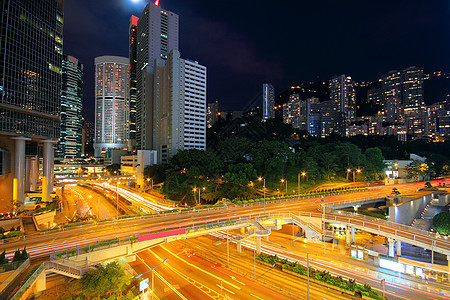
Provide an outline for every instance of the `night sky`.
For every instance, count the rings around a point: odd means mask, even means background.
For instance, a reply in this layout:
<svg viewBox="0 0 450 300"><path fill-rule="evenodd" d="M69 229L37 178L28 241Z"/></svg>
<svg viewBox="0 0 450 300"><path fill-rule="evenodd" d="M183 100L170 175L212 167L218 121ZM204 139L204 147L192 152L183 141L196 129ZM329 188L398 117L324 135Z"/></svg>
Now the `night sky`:
<svg viewBox="0 0 450 300"><path fill-rule="evenodd" d="M394 69L400 70L412 65L424 68L425 73L437 70L450 71L450 0L334 1L277 1L161 0L161 7L179 14L180 42L179 49L183 58L195 60L208 67L208 103L219 99L221 110L239 110L251 103L261 90L263 81L274 84L277 93L303 82L329 80L333 75L348 74L356 81L375 80L382 74ZM64 53L78 58L84 65L84 115L93 120L94 112L94 57L102 55L128 56L128 20L132 13L139 16L146 4L145 0L66 0L64 20Z"/></svg>

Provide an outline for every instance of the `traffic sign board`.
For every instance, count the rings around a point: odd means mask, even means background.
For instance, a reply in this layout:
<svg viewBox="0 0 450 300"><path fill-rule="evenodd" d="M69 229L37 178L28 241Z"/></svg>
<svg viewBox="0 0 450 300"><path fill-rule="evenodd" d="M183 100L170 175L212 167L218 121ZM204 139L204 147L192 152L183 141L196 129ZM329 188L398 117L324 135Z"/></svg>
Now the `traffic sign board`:
<svg viewBox="0 0 450 300"><path fill-rule="evenodd" d="M141 292L148 288L149 286L149 279L147 278L143 280L140 283L140 292Z"/></svg>

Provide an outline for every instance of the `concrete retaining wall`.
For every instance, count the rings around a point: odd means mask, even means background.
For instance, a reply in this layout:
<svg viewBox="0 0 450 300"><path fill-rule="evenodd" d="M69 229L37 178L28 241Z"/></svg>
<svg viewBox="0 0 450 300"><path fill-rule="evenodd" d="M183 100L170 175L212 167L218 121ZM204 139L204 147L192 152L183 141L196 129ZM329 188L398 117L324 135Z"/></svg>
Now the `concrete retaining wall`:
<svg viewBox="0 0 450 300"><path fill-rule="evenodd" d="M415 218L419 218L425 207L431 202L432 198L431 192L430 194L402 203L395 206L389 206L389 221L410 226Z"/></svg>

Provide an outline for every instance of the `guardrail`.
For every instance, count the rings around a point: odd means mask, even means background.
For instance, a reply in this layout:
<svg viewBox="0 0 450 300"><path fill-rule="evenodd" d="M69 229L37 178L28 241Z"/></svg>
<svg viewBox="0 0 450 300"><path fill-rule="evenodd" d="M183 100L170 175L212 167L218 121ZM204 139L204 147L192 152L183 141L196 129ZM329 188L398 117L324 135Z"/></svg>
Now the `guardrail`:
<svg viewBox="0 0 450 300"><path fill-rule="evenodd" d="M0 284L0 294L4 291L7 286L30 264L30 260L29 258L24 261L11 263L12 265L21 263L20 264L4 281Z"/></svg>
<svg viewBox="0 0 450 300"><path fill-rule="evenodd" d="M36 270L28 279L19 289L10 299L11 300L19 300L32 285L37 278L45 269L45 265L46 263L45 262L41 264Z"/></svg>
<svg viewBox="0 0 450 300"><path fill-rule="evenodd" d="M115 224L145 219L162 218L182 214L198 213L207 211L216 210L228 209L228 206L219 206L215 207L185 209L181 208L176 211L164 212L165 211L153 214L136 216L132 216L123 218L119 217L118 221L114 219L95 221L88 223L74 223L70 224L70 227L66 227L48 230L40 232L7 239L2 239L0 244L15 242L15 241L26 240L34 238L58 233L62 232L79 230L93 228L100 226L109 226ZM366 192L370 190L364 190L348 191L336 193L332 193L321 195L313 195L300 197L300 200L305 200L353 193L358 192ZM291 197L275 200L266 200L265 203L268 204L297 201L299 197ZM260 206L264 205L264 201L238 205L232 204L231 207L247 207Z"/></svg>

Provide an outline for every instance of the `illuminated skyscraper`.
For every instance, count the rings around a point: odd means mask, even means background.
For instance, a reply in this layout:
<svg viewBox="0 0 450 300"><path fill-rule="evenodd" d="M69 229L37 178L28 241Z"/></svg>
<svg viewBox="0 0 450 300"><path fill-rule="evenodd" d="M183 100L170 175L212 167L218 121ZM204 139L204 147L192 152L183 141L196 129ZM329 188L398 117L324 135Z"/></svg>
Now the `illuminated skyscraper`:
<svg viewBox="0 0 450 300"><path fill-rule="evenodd" d="M61 101L61 130L60 139L57 145L56 154L57 157L73 158L81 156L82 140L82 105L83 71L83 65L75 57L64 55L62 65L62 78Z"/></svg>
<svg viewBox="0 0 450 300"><path fill-rule="evenodd" d="M420 69L414 66L412 66L402 71L402 104L406 107L419 107L424 105L423 88L423 69Z"/></svg>
<svg viewBox="0 0 450 300"><path fill-rule="evenodd" d="M173 50L169 53L167 64L162 59L158 59L155 68L155 82L157 82L157 87L155 90L155 109L153 113L154 120L157 125L153 131L153 149L158 151L158 163L168 163L171 157L175 155L178 150L186 150L193 149L206 150L206 86L207 68L194 61L185 59L181 59L179 51Z"/></svg>
<svg viewBox="0 0 450 300"><path fill-rule="evenodd" d="M130 19L129 26L129 49L130 71L130 76L129 105L129 109L128 130L129 134L128 141L128 150L133 151L136 147L136 95L137 91L136 87L137 79L136 81L137 67L137 23L139 18L133 15L132 15Z"/></svg>
<svg viewBox="0 0 450 300"><path fill-rule="evenodd" d="M155 60L158 59L167 60L168 55L171 50L178 50L178 15L172 12L163 9L159 6L153 3L149 3L146 7L137 21L136 89L136 145L138 149L154 149L153 136L153 128L158 126L153 117L153 111L158 109L154 100L154 88L155 84L154 80Z"/></svg>
<svg viewBox="0 0 450 300"><path fill-rule="evenodd" d="M402 89L401 82L401 73L398 71L390 71L388 74L382 75L382 80L381 85L383 108L384 112L385 120L390 123L398 123L402 121L402 109L401 105L402 103L401 99L402 99L401 93Z"/></svg>
<svg viewBox="0 0 450 300"><path fill-rule="evenodd" d="M0 202L8 205L10 200L16 200L22 203L24 199L24 191L36 189L38 177L38 147L43 146L43 169L42 188L44 201L49 200L49 196L52 189L52 176L54 152L53 147L60 135L61 72L63 40L63 0L1 0L0 5L1 11L0 34Z"/></svg>
<svg viewBox="0 0 450 300"><path fill-rule="evenodd" d="M273 85L264 82L263 87L263 120L267 120L275 117L274 111L275 101L275 91Z"/></svg>
<svg viewBox="0 0 450 300"><path fill-rule="evenodd" d="M336 108L339 115L338 124L336 124L336 128L339 134L344 135L346 134L346 128L350 121L356 117L356 96L353 82L351 77L343 75L336 77L331 79L330 84L330 99Z"/></svg>
<svg viewBox="0 0 450 300"><path fill-rule="evenodd" d="M128 84L129 80L129 58L113 56L102 56L95 58L95 99L96 103L95 112L95 140L94 142L95 156L100 156L105 153L108 149L122 149L127 148L127 115L128 109L127 104L129 100Z"/></svg>

